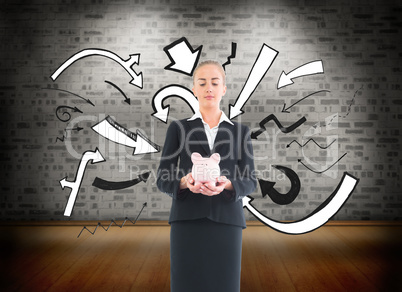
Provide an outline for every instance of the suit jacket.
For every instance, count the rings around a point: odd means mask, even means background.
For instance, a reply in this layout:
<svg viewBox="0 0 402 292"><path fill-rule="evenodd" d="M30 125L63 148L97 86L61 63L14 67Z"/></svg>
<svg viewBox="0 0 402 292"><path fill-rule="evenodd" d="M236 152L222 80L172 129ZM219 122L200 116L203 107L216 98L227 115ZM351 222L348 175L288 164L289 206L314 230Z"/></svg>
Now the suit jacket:
<svg viewBox="0 0 402 292"><path fill-rule="evenodd" d="M173 121L168 128L157 175L157 185L160 190L173 198L169 220L169 224L175 221L205 218L222 223L246 227L243 208L242 199L254 191L257 184L255 176L252 144L248 127L235 122L233 126L224 120L219 126L212 151L209 148L205 130L201 119ZM221 175L225 175L232 183L234 191L224 190L221 194L211 197L200 194L192 193L189 189L179 190L180 179L192 170L191 156L192 152L198 152L204 157L208 157L214 153L219 153L221 157L220 165Z"/></svg>

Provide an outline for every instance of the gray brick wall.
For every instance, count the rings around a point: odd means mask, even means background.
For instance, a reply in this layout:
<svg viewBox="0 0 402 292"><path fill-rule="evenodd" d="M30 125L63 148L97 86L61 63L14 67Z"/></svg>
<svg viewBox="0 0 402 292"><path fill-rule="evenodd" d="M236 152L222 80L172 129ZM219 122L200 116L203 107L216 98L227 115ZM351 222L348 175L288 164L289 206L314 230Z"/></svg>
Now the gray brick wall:
<svg viewBox="0 0 402 292"><path fill-rule="evenodd" d="M152 97L161 87L176 83L191 87L191 77L163 69L170 62L163 47L184 36L194 48L203 45L202 59L215 59L224 63L230 54L232 41L237 43L237 56L227 68L228 92L223 101L223 108L228 115L228 105L234 103L264 42L279 52L278 57L244 108L246 113L235 119L257 130L258 123L272 112L287 127L304 116L308 121L290 134L281 133L272 121L267 126L267 131L253 143L259 177L276 181L277 191L286 192L291 183L271 165L286 165L298 173L302 185L300 194L294 202L285 206L276 205L267 197L263 198L259 186L253 195L253 204L260 212L277 220L297 220L309 214L333 192L345 170L361 180L352 196L334 218L340 220L400 220L402 216L401 171L401 66L401 6L399 1L219 1L150 0L86 1L5 1L1 2L0 40L1 176L0 216L2 220L102 220L136 217L144 202L148 203L140 218L148 220L164 220L168 218L171 199L156 189L155 175L161 153L132 156L132 150L106 141L89 128L108 114L131 130L141 129L153 141L162 147L170 120L191 116L191 111L184 102L174 97L164 102L170 105L169 122L165 124L152 117ZM112 60L96 56L85 58L71 65L54 83L49 76L69 57L86 48L97 48L111 51L125 59L131 54L140 54L140 64L133 67L144 76L143 90L131 85L127 73ZM107 161L87 167L72 216L64 218L63 213L70 189L61 189L59 182L62 178L74 179L82 152L99 148ZM282 71L288 72L301 65L315 60L323 60L325 73L295 79L293 85L277 90L276 85ZM116 181L129 180L146 171L153 172L148 181L123 190L105 191L91 186L95 177ZM320 145L337 139L331 151L321 149L311 142L301 149L296 143L286 147L293 139L302 142L302 137L319 122L322 132L313 136ZM80 108L83 113L71 113L70 124L61 122L56 116L56 108L63 105ZM310 171L297 160L309 161L319 169L330 164L344 153L348 153L333 168L321 174ZM283 104L291 105L310 93L319 90L331 91L307 98L290 109L290 113L282 113ZM121 94L114 88L106 84L105 79L119 85L131 100L131 105L126 104ZM57 140L78 119L82 120L76 125L85 128L80 132L68 130L64 142ZM74 95L58 91L41 89L49 87L62 89L92 100L94 107ZM338 121L326 127L333 115L338 115ZM255 217L245 210L247 220Z"/></svg>

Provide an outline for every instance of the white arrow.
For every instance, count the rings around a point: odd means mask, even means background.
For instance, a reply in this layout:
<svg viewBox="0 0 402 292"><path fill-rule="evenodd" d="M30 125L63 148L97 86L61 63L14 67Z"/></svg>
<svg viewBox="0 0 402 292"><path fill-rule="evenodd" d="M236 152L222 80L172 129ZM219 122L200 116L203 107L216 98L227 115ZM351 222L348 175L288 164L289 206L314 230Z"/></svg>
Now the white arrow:
<svg viewBox="0 0 402 292"><path fill-rule="evenodd" d="M173 84L162 88L155 94L152 101L152 105L154 110L153 116L158 119L166 123L168 118L170 105L163 107L163 101L169 97L176 96L184 100L190 107L194 113L199 110L199 104L197 99L194 95L192 91L187 88L177 84Z"/></svg>
<svg viewBox="0 0 402 292"><path fill-rule="evenodd" d="M254 199L248 196L243 198L243 207L247 208L256 218L266 225L278 231L289 234L300 234L309 232L314 230L325 224L329 219L337 213L352 193L359 180L345 172L343 177L340 183L330 197L314 211L306 217L298 221L292 222L279 222L268 218L262 214L249 203Z"/></svg>
<svg viewBox="0 0 402 292"><path fill-rule="evenodd" d="M317 60L319 61L312 61L314 62L307 63L293 70L287 74L283 71L278 81L277 88L278 89L280 88L294 83L292 79L304 76L317 74L322 73L324 73L323 65L321 60Z"/></svg>
<svg viewBox="0 0 402 292"><path fill-rule="evenodd" d="M244 113L241 109L248 100L269 69L276 57L279 52L275 50L264 44L262 47L245 84L244 84L243 88L236 101L234 106L230 104L229 115L230 119L232 119L239 115Z"/></svg>
<svg viewBox="0 0 402 292"><path fill-rule="evenodd" d="M82 181L86 166L91 159L93 164L105 161L97 147L94 151L87 151L83 153L74 181L67 181L67 177L66 177L59 181L63 190L66 186L67 187L72 189L65 209L64 216L70 216L76 200Z"/></svg>
<svg viewBox="0 0 402 292"><path fill-rule="evenodd" d="M139 131L135 133L128 130L124 127L115 122L109 115L103 120L92 127L93 130L102 136L116 143L124 145L129 147L134 148L133 155L152 153L160 151L160 147L152 142L148 139Z"/></svg>
<svg viewBox="0 0 402 292"><path fill-rule="evenodd" d="M61 73L76 61L85 57L97 55L106 57L111 59L115 61L121 65L133 79L129 83L134 85L142 89L143 83L142 73L137 74L132 68L135 64L139 64L139 60L140 54L133 54L129 55L129 59L124 60L114 53L106 50L100 49L85 49L72 56L61 65L51 76L52 80L55 81Z"/></svg>
<svg viewBox="0 0 402 292"><path fill-rule="evenodd" d="M194 70L198 62L202 48L202 45L195 50L193 50L191 46L185 37L183 37L164 48L164 50L168 56L172 63L168 65L164 69L175 71L186 74L192 76Z"/></svg>

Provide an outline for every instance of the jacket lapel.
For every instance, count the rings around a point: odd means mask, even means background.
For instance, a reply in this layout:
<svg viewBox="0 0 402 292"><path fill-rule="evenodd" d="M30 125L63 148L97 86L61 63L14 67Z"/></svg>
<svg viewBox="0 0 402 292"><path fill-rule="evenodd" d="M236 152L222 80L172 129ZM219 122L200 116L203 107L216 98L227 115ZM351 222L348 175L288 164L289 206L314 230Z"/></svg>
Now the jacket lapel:
<svg viewBox="0 0 402 292"><path fill-rule="evenodd" d="M230 136L234 134L233 130L233 126L226 122L222 122L219 126L217 135L215 139L213 149L212 148L212 153L222 153L223 148L229 148L235 146L233 145L227 145L231 143L231 141L234 143L234 140L232 136L232 140Z"/></svg>

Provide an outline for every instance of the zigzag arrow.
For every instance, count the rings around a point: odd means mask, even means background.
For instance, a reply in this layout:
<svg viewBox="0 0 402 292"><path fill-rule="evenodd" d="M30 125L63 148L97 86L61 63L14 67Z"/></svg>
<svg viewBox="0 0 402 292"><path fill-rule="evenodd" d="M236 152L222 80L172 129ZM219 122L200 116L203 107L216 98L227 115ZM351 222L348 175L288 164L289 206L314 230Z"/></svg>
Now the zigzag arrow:
<svg viewBox="0 0 402 292"><path fill-rule="evenodd" d="M283 133L288 133L293 131L294 130L306 121L306 117L303 117L289 127L283 127L281 123L279 121L274 114L270 114L259 123L260 129L256 131L251 133L251 139L255 139L266 130L265 125L267 123L272 120L274 121L279 128Z"/></svg>
<svg viewBox="0 0 402 292"><path fill-rule="evenodd" d="M308 141L303 144L301 144L295 140L293 140L287 145L286 146L287 148L290 147L292 143L297 143L300 147L304 147L306 145L310 142L312 141L314 143L319 147L322 149L326 149L330 147L336 140L335 138L330 144L329 144L325 146L322 146L317 143L313 138L310 138Z"/></svg>
<svg viewBox="0 0 402 292"><path fill-rule="evenodd" d="M131 220L127 217L125 217L125 219L122 224L123 225L119 225L112 219L108 227L106 229L99 221L98 223L94 230L95 231L91 231L85 226L84 226L78 235L77 238L79 238L81 234L84 230L86 230L93 235L94 235L98 227L100 226L106 231L108 231L112 224L114 224L120 228L122 228L125 224L127 220L131 222L134 226L136 224L137 220L142 212L145 206L147 206L147 204L145 201L142 208L137 216L134 221Z"/></svg>
<svg viewBox="0 0 402 292"><path fill-rule="evenodd" d="M237 45L236 43L232 42L231 49L231 55L227 57L227 62L226 62L223 64L222 65L223 68L226 72L226 65L232 64L231 63L231 59L232 59L236 57L236 53Z"/></svg>

